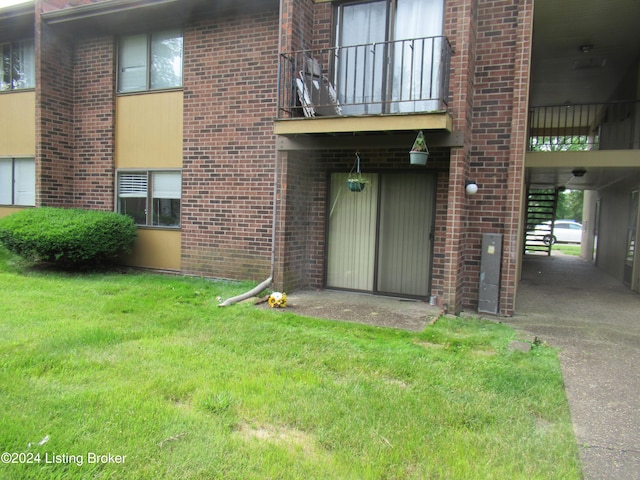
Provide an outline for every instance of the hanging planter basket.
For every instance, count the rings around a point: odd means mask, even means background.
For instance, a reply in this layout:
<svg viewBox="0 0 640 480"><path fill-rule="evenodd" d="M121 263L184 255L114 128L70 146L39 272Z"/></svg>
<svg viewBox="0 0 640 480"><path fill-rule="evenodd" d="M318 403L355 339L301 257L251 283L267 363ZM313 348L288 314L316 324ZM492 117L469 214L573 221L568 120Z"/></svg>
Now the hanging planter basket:
<svg viewBox="0 0 640 480"><path fill-rule="evenodd" d="M423 132L421 130L418 134L410 152L409 151L410 161L410 165L419 165L423 166L427 164L429 153L424 136Z"/></svg>
<svg viewBox="0 0 640 480"><path fill-rule="evenodd" d="M427 164L427 161L429 154L428 152L416 152L412 151L411 153L410 151L410 164L413 165L421 165L423 166Z"/></svg>
<svg viewBox="0 0 640 480"><path fill-rule="evenodd" d="M367 183L356 178L349 178L347 181L347 186L349 190L350 191L355 192L359 192L363 191Z"/></svg>
<svg viewBox="0 0 640 480"><path fill-rule="evenodd" d="M349 173L347 180L347 186L350 192L362 192L369 180L364 177L361 173L360 168L360 158L358 153L356 153L356 162Z"/></svg>

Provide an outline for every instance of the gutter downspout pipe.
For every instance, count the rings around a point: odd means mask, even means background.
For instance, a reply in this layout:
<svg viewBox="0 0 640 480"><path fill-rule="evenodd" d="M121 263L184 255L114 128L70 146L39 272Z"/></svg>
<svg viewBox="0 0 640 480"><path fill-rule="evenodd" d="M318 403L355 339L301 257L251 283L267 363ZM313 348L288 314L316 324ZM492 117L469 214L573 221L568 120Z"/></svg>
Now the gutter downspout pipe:
<svg viewBox="0 0 640 480"><path fill-rule="evenodd" d="M275 268L275 253L276 237L277 215L278 197L277 199L279 174L279 152L276 142L275 149L274 182L273 189L272 235L271 240L270 276L265 280L254 288L249 291L221 302L218 306L223 307L234 304L256 295L269 286L273 280ZM282 33L280 23L282 19L283 7L283 0L279 1L279 17L278 26L279 30L278 39L278 55L280 55L282 48ZM279 89L281 74L281 62L278 61L277 75L278 81L278 95L277 93L276 118L278 113L280 102L280 89Z"/></svg>

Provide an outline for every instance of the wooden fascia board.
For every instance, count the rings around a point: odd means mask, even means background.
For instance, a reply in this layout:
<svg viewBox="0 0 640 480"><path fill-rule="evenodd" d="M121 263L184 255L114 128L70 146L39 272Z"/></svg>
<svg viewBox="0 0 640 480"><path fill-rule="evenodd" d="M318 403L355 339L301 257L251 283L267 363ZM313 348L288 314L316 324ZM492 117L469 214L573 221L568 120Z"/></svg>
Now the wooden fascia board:
<svg viewBox="0 0 640 480"><path fill-rule="evenodd" d="M594 150L592 151L541 152L527 152L525 158L525 167L530 168L535 168L572 167L579 166L584 168L597 167L640 167L640 150Z"/></svg>
<svg viewBox="0 0 640 480"><path fill-rule="evenodd" d="M432 114L361 116L347 117L331 117L288 119L274 120L274 134L279 135L316 134L332 134L362 132L403 131L410 130L435 130L452 131L452 118L447 112Z"/></svg>

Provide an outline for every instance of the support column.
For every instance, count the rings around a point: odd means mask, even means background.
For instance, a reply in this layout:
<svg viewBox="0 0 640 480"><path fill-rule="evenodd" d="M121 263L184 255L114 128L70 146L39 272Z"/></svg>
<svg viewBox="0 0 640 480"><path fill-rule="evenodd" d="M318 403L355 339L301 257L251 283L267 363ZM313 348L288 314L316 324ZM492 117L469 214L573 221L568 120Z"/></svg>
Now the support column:
<svg viewBox="0 0 640 480"><path fill-rule="evenodd" d="M525 192L524 177L524 171L526 148L528 140L527 122L531 59L531 51L533 16L533 0L520 0L519 5L519 13L518 17L514 82L513 89L513 114L511 124L511 137L507 189L507 203L508 209L505 221L504 232L502 283L500 306L500 315L513 315L523 253L522 229L523 223L522 218Z"/></svg>

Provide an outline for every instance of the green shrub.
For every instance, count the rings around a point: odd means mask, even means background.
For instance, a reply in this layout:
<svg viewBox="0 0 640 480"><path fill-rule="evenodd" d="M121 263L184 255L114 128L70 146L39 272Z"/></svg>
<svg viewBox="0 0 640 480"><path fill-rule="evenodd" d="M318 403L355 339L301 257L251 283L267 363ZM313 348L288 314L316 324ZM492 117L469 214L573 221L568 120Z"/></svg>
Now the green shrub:
<svg viewBox="0 0 640 480"><path fill-rule="evenodd" d="M112 264L121 253L130 253L137 234L136 226L130 217L113 212L45 207L30 209L26 209L6 217L0 219L0 242L4 244L8 250L29 260L39 262L52 262L65 267Z"/></svg>

